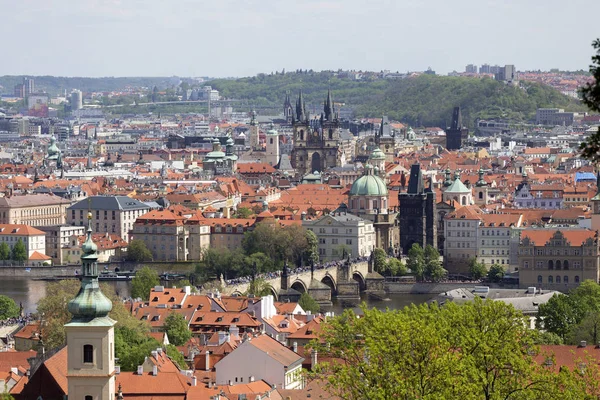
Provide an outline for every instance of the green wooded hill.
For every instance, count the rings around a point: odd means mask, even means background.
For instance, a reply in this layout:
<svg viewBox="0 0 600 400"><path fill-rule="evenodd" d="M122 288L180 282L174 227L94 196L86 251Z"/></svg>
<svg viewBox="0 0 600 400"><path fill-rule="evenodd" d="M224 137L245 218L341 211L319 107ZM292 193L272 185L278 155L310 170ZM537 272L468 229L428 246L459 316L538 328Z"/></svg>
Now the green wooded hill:
<svg viewBox="0 0 600 400"><path fill-rule="evenodd" d="M245 99L257 106L282 106L286 91L290 92L294 106L298 91L302 88L310 112L322 110L322 103L326 96L327 88L331 88L335 103L342 103L354 109L356 117L378 117L385 115L413 126L438 126L443 128L449 125L453 107L461 106L464 124L472 128L476 119L486 119L499 118L517 121L527 121L535 119L536 109L540 107L558 107L570 111L585 111L586 107L576 100L562 94L551 87L532 82L522 82L520 87L509 86L489 78L454 77L423 75L417 77L398 80L357 81L348 79L339 79L330 72L261 75L233 80L214 80L207 83L220 91L221 95L228 98Z"/></svg>

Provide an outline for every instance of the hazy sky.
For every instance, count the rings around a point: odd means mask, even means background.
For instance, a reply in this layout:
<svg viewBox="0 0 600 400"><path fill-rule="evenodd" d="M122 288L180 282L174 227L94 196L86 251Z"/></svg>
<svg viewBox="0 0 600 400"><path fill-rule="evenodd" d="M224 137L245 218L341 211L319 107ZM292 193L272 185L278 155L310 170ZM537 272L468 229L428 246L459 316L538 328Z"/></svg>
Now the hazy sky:
<svg viewBox="0 0 600 400"><path fill-rule="evenodd" d="M599 0L453 0L108 0L0 0L2 15L0 35L3 39L0 75L13 74L81 76L245 76L285 69L350 69L406 71L424 70L430 67L440 73L463 70L467 63L515 64L518 70L559 68L572 70L588 68L592 54L591 41L600 35L597 19L600 14Z"/></svg>

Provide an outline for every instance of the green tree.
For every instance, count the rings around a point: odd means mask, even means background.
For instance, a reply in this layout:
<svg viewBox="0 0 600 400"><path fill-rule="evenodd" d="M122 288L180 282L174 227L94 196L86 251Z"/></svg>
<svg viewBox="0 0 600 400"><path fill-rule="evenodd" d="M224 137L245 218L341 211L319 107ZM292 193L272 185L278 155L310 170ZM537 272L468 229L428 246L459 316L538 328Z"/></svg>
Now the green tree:
<svg viewBox="0 0 600 400"><path fill-rule="evenodd" d="M306 249L303 258L306 265L318 264L319 260L318 243L318 239L315 233L310 230L306 230Z"/></svg>
<svg viewBox="0 0 600 400"><path fill-rule="evenodd" d="M320 311L320 306L318 302L308 293L307 292L303 292L300 297L298 303L303 310L306 311L310 311L314 314L319 313Z"/></svg>
<svg viewBox="0 0 600 400"><path fill-rule="evenodd" d="M146 266L137 271L132 281L131 288L131 293L133 298L140 298L146 302L149 298L151 289L160 284L160 280L157 272L154 270Z"/></svg>
<svg viewBox="0 0 600 400"><path fill-rule="evenodd" d="M418 243L414 243L409 250L407 262L407 266L415 276L416 280L422 280L424 276L425 270L425 262L424 253L422 247Z"/></svg>
<svg viewBox="0 0 600 400"><path fill-rule="evenodd" d="M4 383L4 390L0 395L0 400L14 400L14 398L9 392L8 387L6 383Z"/></svg>
<svg viewBox="0 0 600 400"><path fill-rule="evenodd" d="M563 294L557 294L551 297L547 303L539 305L537 323L539 327L559 336L566 344L578 344L582 339L596 344L600 339L600 285L591 280L586 280L578 287L567 295Z"/></svg>
<svg viewBox="0 0 600 400"><path fill-rule="evenodd" d="M176 346L172 344L168 344L166 347L166 352L170 359L177 365L178 365L181 370L187 369L188 365L182 353L178 350Z"/></svg>
<svg viewBox="0 0 600 400"><path fill-rule="evenodd" d="M19 262L23 262L28 260L28 256L26 247L21 239L18 239L18 240L15 244L12 249L11 260Z"/></svg>
<svg viewBox="0 0 600 400"><path fill-rule="evenodd" d="M245 296L252 295L259 297L265 296L272 295L274 291L272 287L265 279L261 278L257 278L250 283L247 290L244 294Z"/></svg>
<svg viewBox="0 0 600 400"><path fill-rule="evenodd" d="M19 308L13 299L9 297L4 295L0 295L0 320L5 320L10 318L14 318L18 317L20 312Z"/></svg>
<svg viewBox="0 0 600 400"><path fill-rule="evenodd" d="M191 338L192 334L187 322L183 316L179 313L171 312L167 317L164 324L164 328L167 335L169 339L169 342L176 346L183 346Z"/></svg>
<svg viewBox="0 0 600 400"><path fill-rule="evenodd" d="M600 39L597 39L591 44L596 51L596 55L592 56L592 63L589 70L594 79L583 88L581 90L582 100L584 104L588 106L590 110L600 112ZM596 164L600 159L600 126L598 131L590 136L586 141L581 144L582 156Z"/></svg>
<svg viewBox="0 0 600 400"><path fill-rule="evenodd" d="M136 262L153 261L153 257L151 251L147 247L144 241L137 239L133 239L129 244L127 248L127 252L126 259L127 261Z"/></svg>
<svg viewBox="0 0 600 400"><path fill-rule="evenodd" d="M348 400L369 399L465 399L474 400L564 398L564 385L568 382L559 380L553 371L538 364L534 359L537 349L533 342L533 332L526 327L522 315L511 306L500 302L476 300L460 305L450 303L441 308L437 304L406 307L402 310L384 311L362 307L363 318L357 318L352 310L346 310L341 316L329 319L324 323L319 339L311 344L325 359L336 361L321 361L310 377L325 380L328 393Z"/></svg>
<svg viewBox="0 0 600 400"><path fill-rule="evenodd" d="M252 210L253 209L251 209L247 207L241 207L236 210L235 217L238 218L243 219L247 219L254 214Z"/></svg>
<svg viewBox="0 0 600 400"><path fill-rule="evenodd" d="M567 337L573 326L580 322L582 317L582 313L579 305L575 304L570 296L562 294L555 294L545 303L540 304L538 308L538 315L536 321L538 327L559 336L565 342Z"/></svg>
<svg viewBox="0 0 600 400"><path fill-rule="evenodd" d="M252 254L244 259L244 269L239 275L250 276L254 273L259 274L261 273L274 271L276 268L272 260L266 255L263 253L260 252ZM256 272L254 269L256 265Z"/></svg>
<svg viewBox="0 0 600 400"><path fill-rule="evenodd" d="M396 258L390 258L387 262L387 264L386 269L391 276L402 276L407 274L408 270L405 264Z"/></svg>
<svg viewBox="0 0 600 400"><path fill-rule="evenodd" d="M6 242L2 242L1 244L0 242L0 260L10 260L11 256L11 252L10 248Z"/></svg>
<svg viewBox="0 0 600 400"><path fill-rule="evenodd" d="M142 365L146 357L150 356L151 352L161 347L160 343L155 339L151 337L146 333L133 329L123 327L115 330L115 356L118 360L118 363L123 371L136 371L138 365Z"/></svg>
<svg viewBox="0 0 600 400"><path fill-rule="evenodd" d="M483 262L479 262L475 257L469 259L469 273L472 279L476 280L480 280L482 278L487 275L487 270L484 263Z"/></svg>
<svg viewBox="0 0 600 400"><path fill-rule="evenodd" d="M375 248L373 251L373 266L375 271L381 274L385 274L387 269L387 256L384 250L380 248Z"/></svg>
<svg viewBox="0 0 600 400"><path fill-rule="evenodd" d="M487 278L492 282L501 282L503 278L505 273L504 269L501 265L495 264L490 267L490 268L487 274Z"/></svg>
<svg viewBox="0 0 600 400"><path fill-rule="evenodd" d="M442 266L441 264L439 252L432 245L427 245L424 251L424 259L425 263L424 276L428 279L434 282L437 282L444 278L447 272Z"/></svg>

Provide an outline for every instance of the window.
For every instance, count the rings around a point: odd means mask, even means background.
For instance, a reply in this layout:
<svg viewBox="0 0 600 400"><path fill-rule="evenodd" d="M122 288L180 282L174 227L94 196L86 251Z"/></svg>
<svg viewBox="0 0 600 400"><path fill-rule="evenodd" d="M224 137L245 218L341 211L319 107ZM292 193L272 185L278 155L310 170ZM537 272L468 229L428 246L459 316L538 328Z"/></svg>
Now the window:
<svg viewBox="0 0 600 400"><path fill-rule="evenodd" d="M85 398L85 400L93 400L93 396L89 395L86 395Z"/></svg>
<svg viewBox="0 0 600 400"><path fill-rule="evenodd" d="M548 282L549 284L553 284L554 283L553 280L553 276L549 276L548 278Z"/></svg>
<svg viewBox="0 0 600 400"><path fill-rule="evenodd" d="M568 260L565 260L563 263L563 268L564 270L568 270L569 268L569 264Z"/></svg>
<svg viewBox="0 0 600 400"><path fill-rule="evenodd" d="M577 274L575 277L575 283L579 283L579 277Z"/></svg>
<svg viewBox="0 0 600 400"><path fill-rule="evenodd" d="M541 275L538 275L537 280L538 284L542 284L543 279Z"/></svg>
<svg viewBox="0 0 600 400"><path fill-rule="evenodd" d="M524 268L528 268L529 266L529 265L528 261L524 261L523 266Z"/></svg>
<svg viewBox="0 0 600 400"><path fill-rule="evenodd" d="M87 344L83 346L83 362L86 363L93 363L93 346L89 344Z"/></svg>
<svg viewBox="0 0 600 400"><path fill-rule="evenodd" d="M549 260L548 263L548 269L550 270L554 269L554 264L552 260Z"/></svg>
<svg viewBox="0 0 600 400"><path fill-rule="evenodd" d="M565 275L563 278L563 282L566 284L568 284L568 276Z"/></svg>
<svg viewBox="0 0 600 400"><path fill-rule="evenodd" d="M561 277L558 275L557 274L555 281L557 284L561 283Z"/></svg>

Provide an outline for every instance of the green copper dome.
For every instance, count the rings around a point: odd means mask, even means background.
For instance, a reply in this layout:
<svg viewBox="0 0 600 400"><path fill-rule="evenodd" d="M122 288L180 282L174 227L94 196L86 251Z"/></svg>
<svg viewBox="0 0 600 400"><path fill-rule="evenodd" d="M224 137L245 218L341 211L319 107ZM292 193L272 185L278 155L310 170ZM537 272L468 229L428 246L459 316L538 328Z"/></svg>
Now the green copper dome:
<svg viewBox="0 0 600 400"><path fill-rule="evenodd" d="M367 173L355 181L352 186L349 193L350 196L388 196L388 190L384 181L378 176Z"/></svg>
<svg viewBox="0 0 600 400"><path fill-rule="evenodd" d="M47 150L47 154L48 158L52 157L54 156L55 158L57 154L61 152L60 151L56 144L56 140L53 136L50 141L50 144Z"/></svg>
<svg viewBox="0 0 600 400"><path fill-rule="evenodd" d="M68 310L73 316L70 323L88 323L97 318L107 317L112 308L112 302L104 295L100 289L98 279L97 258L98 260L97 246L92 240L91 217L91 212L88 216L89 222L87 233L87 237L82 247L82 273L81 286L79 291L75 298L68 302Z"/></svg>
<svg viewBox="0 0 600 400"><path fill-rule="evenodd" d="M386 158L385 154L383 152L380 148L376 147L370 156L369 159L372 160L385 160Z"/></svg>

